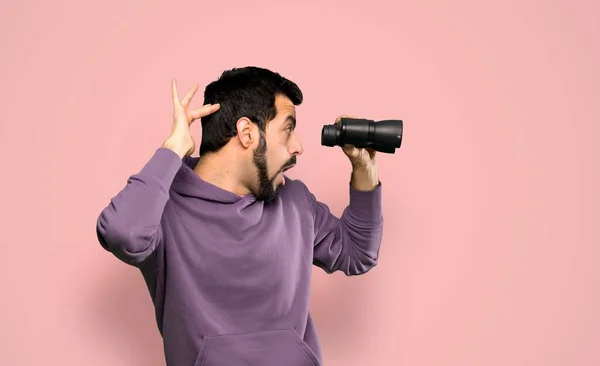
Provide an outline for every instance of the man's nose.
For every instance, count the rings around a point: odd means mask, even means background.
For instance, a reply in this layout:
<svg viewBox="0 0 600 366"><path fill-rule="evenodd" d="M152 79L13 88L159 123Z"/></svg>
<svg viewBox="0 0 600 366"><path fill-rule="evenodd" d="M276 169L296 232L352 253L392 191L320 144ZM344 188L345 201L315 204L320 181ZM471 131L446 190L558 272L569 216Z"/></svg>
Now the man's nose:
<svg viewBox="0 0 600 366"><path fill-rule="evenodd" d="M299 138L295 134L295 138L293 142L292 149L292 154L295 155L301 155L303 152L303 147L301 142Z"/></svg>

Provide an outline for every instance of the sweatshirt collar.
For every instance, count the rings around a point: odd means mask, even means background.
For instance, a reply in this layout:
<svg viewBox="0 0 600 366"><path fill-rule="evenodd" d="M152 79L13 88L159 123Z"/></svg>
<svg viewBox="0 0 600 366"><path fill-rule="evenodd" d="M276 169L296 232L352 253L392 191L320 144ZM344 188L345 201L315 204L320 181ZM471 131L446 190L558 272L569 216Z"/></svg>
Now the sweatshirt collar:
<svg viewBox="0 0 600 366"><path fill-rule="evenodd" d="M189 196L219 203L226 203L230 204L242 201L249 201L253 202L257 199L253 194L249 194L241 196L232 192L226 190L212 184L204 180L193 171L200 158L187 156L183 158L183 163L180 169L176 175L172 185L172 189L179 194Z"/></svg>

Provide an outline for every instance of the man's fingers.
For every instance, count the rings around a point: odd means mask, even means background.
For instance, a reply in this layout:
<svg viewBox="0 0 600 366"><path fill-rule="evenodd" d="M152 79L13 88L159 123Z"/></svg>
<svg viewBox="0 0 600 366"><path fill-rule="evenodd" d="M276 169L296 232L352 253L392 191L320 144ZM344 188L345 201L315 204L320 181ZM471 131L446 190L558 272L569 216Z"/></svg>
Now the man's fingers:
<svg viewBox="0 0 600 366"><path fill-rule="evenodd" d="M340 116L336 119L335 123L338 124L340 123L342 118L352 119L356 119L359 117L346 115L342 115Z"/></svg>
<svg viewBox="0 0 600 366"><path fill-rule="evenodd" d="M174 105L178 105L180 102L175 79L172 79L171 85L173 102L174 102Z"/></svg>
<svg viewBox="0 0 600 366"><path fill-rule="evenodd" d="M199 87L198 84L195 84L188 92L185 96L182 102L183 105L187 105L190 101L197 91Z"/></svg>
<svg viewBox="0 0 600 366"><path fill-rule="evenodd" d="M346 144L342 146L342 150L348 155L351 156L355 156L358 154L358 150L354 145Z"/></svg>
<svg viewBox="0 0 600 366"><path fill-rule="evenodd" d="M218 104L208 104L201 107L195 110L190 112L190 116L194 119L202 118L203 117L211 114L215 112L220 109L220 104L216 103Z"/></svg>
<svg viewBox="0 0 600 366"><path fill-rule="evenodd" d="M346 115L342 115L338 117L337 117L335 121L335 123L339 123L340 122L342 118L346 118L350 117Z"/></svg>

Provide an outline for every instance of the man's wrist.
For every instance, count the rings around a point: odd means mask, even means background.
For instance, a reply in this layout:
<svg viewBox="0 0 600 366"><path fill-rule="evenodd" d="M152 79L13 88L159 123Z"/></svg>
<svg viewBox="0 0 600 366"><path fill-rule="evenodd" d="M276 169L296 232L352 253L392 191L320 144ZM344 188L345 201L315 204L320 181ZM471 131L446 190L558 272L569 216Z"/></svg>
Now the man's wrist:
<svg viewBox="0 0 600 366"><path fill-rule="evenodd" d="M354 164L353 162L352 167L351 181L350 183L353 188L359 191L371 191L375 189L379 184L379 179L376 166L374 163L364 164Z"/></svg>
<svg viewBox="0 0 600 366"><path fill-rule="evenodd" d="M170 150L174 152L181 158L183 158L186 154L188 149L184 149L180 144L175 144L168 140L166 140L162 145L162 147Z"/></svg>

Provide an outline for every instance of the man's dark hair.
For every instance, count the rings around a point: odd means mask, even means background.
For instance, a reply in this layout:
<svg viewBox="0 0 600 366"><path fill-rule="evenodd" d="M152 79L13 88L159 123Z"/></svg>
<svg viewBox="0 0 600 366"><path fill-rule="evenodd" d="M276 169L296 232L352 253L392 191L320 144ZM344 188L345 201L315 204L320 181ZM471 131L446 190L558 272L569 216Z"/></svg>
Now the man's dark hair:
<svg viewBox="0 0 600 366"><path fill-rule="evenodd" d="M270 70L253 66L242 67L224 71L221 76L206 87L204 94L204 104L220 104L220 109L214 113L202 118L202 138L199 151L200 155L217 151L222 147L233 137L237 134L236 123L241 117L246 117L258 125L260 130L264 131L268 122L276 116L275 99L276 95L281 94L289 98L294 105L300 105L303 100L303 94L295 83Z"/></svg>

